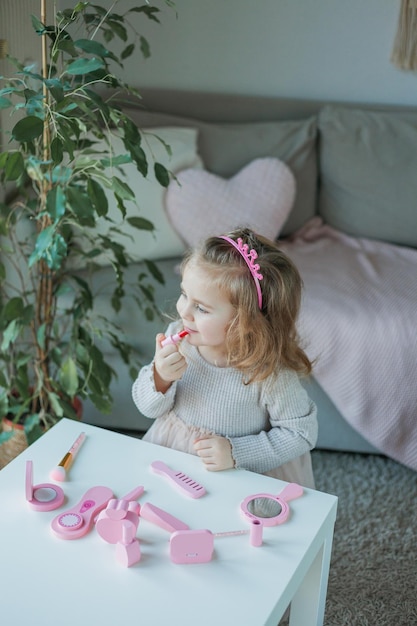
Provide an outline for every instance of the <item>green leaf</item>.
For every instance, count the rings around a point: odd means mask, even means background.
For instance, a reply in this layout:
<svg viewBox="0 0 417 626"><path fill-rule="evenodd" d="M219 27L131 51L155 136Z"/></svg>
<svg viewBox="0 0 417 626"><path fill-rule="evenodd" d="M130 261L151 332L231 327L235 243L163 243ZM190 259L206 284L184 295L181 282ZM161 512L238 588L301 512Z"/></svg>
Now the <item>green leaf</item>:
<svg viewBox="0 0 417 626"><path fill-rule="evenodd" d="M133 192L129 186L123 181L116 177L111 177L111 184L113 192L121 198L125 200L130 200L135 201L135 196Z"/></svg>
<svg viewBox="0 0 417 626"><path fill-rule="evenodd" d="M40 260L44 260L49 268L53 270L57 270L61 267L62 263L66 256L67 252L67 246L65 241L61 235L55 231L54 225L51 225L40 232L36 241L34 250L29 258L28 265L31 267Z"/></svg>
<svg viewBox="0 0 417 626"><path fill-rule="evenodd" d="M19 151L14 153L9 153L4 169L5 175L5 180L14 181L18 179L25 171L25 166L23 156Z"/></svg>
<svg viewBox="0 0 417 626"><path fill-rule="evenodd" d="M145 310L145 316L148 322L153 320L155 316L154 317L154 312L150 307L146 307Z"/></svg>
<svg viewBox="0 0 417 626"><path fill-rule="evenodd" d="M42 349L46 348L45 347L45 338L46 324L42 324L39 328L37 332L37 341Z"/></svg>
<svg viewBox="0 0 417 626"><path fill-rule="evenodd" d="M142 5L144 6L130 8L128 12L144 13L149 19L154 21L160 24L160 20L156 17L156 13L160 12L160 9L155 7L151 7L148 5Z"/></svg>
<svg viewBox="0 0 417 626"><path fill-rule="evenodd" d="M119 37L122 41L126 42L128 38L127 31L125 27L120 23L119 22L112 19L108 19L107 18L106 23L111 29L113 33Z"/></svg>
<svg viewBox="0 0 417 626"><path fill-rule="evenodd" d="M48 392L48 398L52 408L54 412L57 417L62 417L64 416L64 412L60 399L58 395L52 392Z"/></svg>
<svg viewBox="0 0 417 626"><path fill-rule="evenodd" d="M42 166L42 161L31 155L27 158L26 170L29 177L33 180L40 182L43 178L43 174L41 164Z"/></svg>
<svg viewBox="0 0 417 626"><path fill-rule="evenodd" d="M19 297L11 297L7 302L1 312L1 318L9 321L18 317L22 317L24 312L24 306L23 299Z"/></svg>
<svg viewBox="0 0 417 626"><path fill-rule="evenodd" d="M57 79L46 79L45 83L48 89L53 97L57 102L61 102L65 96L64 87L62 83Z"/></svg>
<svg viewBox="0 0 417 626"><path fill-rule="evenodd" d="M59 379L63 389L68 396L74 397L77 392L79 386L78 379L77 369L76 365L74 361L70 356L63 363L59 373Z"/></svg>
<svg viewBox="0 0 417 626"><path fill-rule="evenodd" d="M108 200L106 195L103 189L99 183L93 179L89 179L87 185L87 192L90 200L96 212L99 216L103 216L107 215L108 211Z"/></svg>
<svg viewBox="0 0 417 626"><path fill-rule="evenodd" d="M138 229L147 231L151 231L155 230L153 223L146 219L141 217L128 217L126 221L132 226Z"/></svg>
<svg viewBox="0 0 417 626"><path fill-rule="evenodd" d="M44 429L40 426L39 421L39 416L40 415L36 414L32 417L36 418L37 422L32 425L25 419L25 434L29 446L33 443L38 439L44 434ZM30 426L30 430L26 429Z"/></svg>
<svg viewBox="0 0 417 626"><path fill-rule="evenodd" d="M121 119L125 136L121 137L126 148L130 151L137 149L141 149L140 147L142 138L140 133L135 123L127 117Z"/></svg>
<svg viewBox="0 0 417 626"><path fill-rule="evenodd" d="M35 116L28 116L18 122L14 127L11 132L12 138L21 143L26 142L32 141L38 138L42 135L43 131L43 121L39 117Z"/></svg>
<svg viewBox="0 0 417 626"><path fill-rule="evenodd" d="M105 167L116 167L123 164L130 163L132 162L132 157L128 154L124 154L122 155L116 155L100 159L100 163Z"/></svg>
<svg viewBox="0 0 417 626"><path fill-rule="evenodd" d="M59 57L58 52L64 52L74 58L77 56L77 51L74 45L72 40L70 39L68 35L62 35L55 43L56 52L54 56L55 61Z"/></svg>
<svg viewBox="0 0 417 626"><path fill-rule="evenodd" d="M46 202L46 208L48 213L51 217L54 222L58 220L65 214L66 198L64 189L60 186L53 188L48 192Z"/></svg>
<svg viewBox="0 0 417 626"><path fill-rule="evenodd" d="M83 58L79 59L68 65L66 72L71 75L83 75L97 70L105 67L103 61L94 57L90 59Z"/></svg>
<svg viewBox="0 0 417 626"><path fill-rule="evenodd" d="M57 137L56 137L52 140L51 147L51 156L54 163L55 164L59 164L62 162L63 156L63 145L61 140Z"/></svg>
<svg viewBox="0 0 417 626"><path fill-rule="evenodd" d="M6 392L2 392L0 395L0 414L4 416L5 415L7 414L8 410L8 404L9 406L7 394ZM1 386L4 388L8 388L8 383L6 378L1 374Z"/></svg>
<svg viewBox="0 0 417 626"><path fill-rule="evenodd" d="M129 143L129 146L132 158L135 163L138 170L142 175L142 176L146 177L148 173L148 165L146 155L144 151L140 146L136 146Z"/></svg>
<svg viewBox="0 0 417 626"><path fill-rule="evenodd" d="M32 26L38 35L42 35L44 34L46 30L45 26L39 19L39 18L34 15L31 15Z"/></svg>
<svg viewBox="0 0 417 626"><path fill-rule="evenodd" d="M89 226L93 227L95 225L94 208L88 195L82 188L71 186L67 187L67 203L71 210L77 217L77 218L83 226Z"/></svg>
<svg viewBox="0 0 417 626"><path fill-rule="evenodd" d="M34 413L26 417L25 418L25 422L24 426L25 434L26 434L30 433L33 428L37 425L39 424L39 414Z"/></svg>
<svg viewBox="0 0 417 626"><path fill-rule="evenodd" d="M107 414L111 412L112 406L112 402L111 398L109 399L103 397L101 393L97 393L89 392L89 398L97 409L102 413Z"/></svg>
<svg viewBox="0 0 417 626"><path fill-rule="evenodd" d="M101 57L107 57L111 54L107 48L100 43L96 41L88 39L79 39L74 41L74 46L80 49L89 54L95 54Z"/></svg>
<svg viewBox="0 0 417 626"><path fill-rule="evenodd" d="M0 96L0 109L3 109L10 108L12 105L11 101L7 98L5 98Z"/></svg>
<svg viewBox="0 0 417 626"><path fill-rule="evenodd" d="M151 57L150 46L146 38L142 36L140 36L140 49L144 58L146 59L150 57L150 55Z"/></svg>
<svg viewBox="0 0 417 626"><path fill-rule="evenodd" d="M161 164L157 162L154 165L154 170L155 176L159 183L164 187L168 187L170 180L170 178L168 170Z"/></svg>
<svg viewBox="0 0 417 626"><path fill-rule="evenodd" d="M163 285L165 284L165 280L163 275L155 263L149 260L145 260L145 263L148 270L154 279L158 282Z"/></svg>
<svg viewBox="0 0 417 626"><path fill-rule="evenodd" d="M121 55L121 59L124 60L132 55L134 51L135 47L135 45L134 44L130 44L122 51Z"/></svg>
<svg viewBox="0 0 417 626"><path fill-rule="evenodd" d="M18 320L13 320L6 328L3 333L3 340L1 344L1 350L6 351L9 349L10 345L14 343L19 335L22 327Z"/></svg>

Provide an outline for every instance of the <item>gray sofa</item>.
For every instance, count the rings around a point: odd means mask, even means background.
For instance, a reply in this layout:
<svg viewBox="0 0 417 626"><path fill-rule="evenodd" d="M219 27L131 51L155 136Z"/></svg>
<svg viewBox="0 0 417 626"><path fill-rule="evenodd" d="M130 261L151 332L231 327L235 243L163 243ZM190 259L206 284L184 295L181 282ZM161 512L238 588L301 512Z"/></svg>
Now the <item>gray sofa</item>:
<svg viewBox="0 0 417 626"><path fill-rule="evenodd" d="M189 152L177 163L167 165L176 173L188 167L203 168L223 178L229 178L252 160L266 156L280 158L290 167L296 179L297 191L294 206L279 236L285 240L315 216L320 215L325 223L353 237L363 237L407 247L417 247L417 189L416 180L417 110L397 107L332 104L319 102L162 90L142 90L142 102L125 97L121 103L141 129L193 129L194 133L187 137ZM139 179L128 181L136 192L141 214L148 217L157 225L157 236L148 240L132 239L132 252L139 258L142 252L157 261L166 281L165 286L156 285L156 300L162 312L172 312L178 294L179 280L177 268L182 252L186 246L165 215L163 190L157 197L160 207L154 207ZM380 451L346 420L314 377L305 383L311 396L318 405L319 429L318 448L374 453ZM110 415L101 415L88 402L84 408L84 421L101 426L126 431L145 431L151 422L138 413L131 399L131 381L123 364L110 353L109 357L120 376L113 389L114 409ZM146 321L133 303L127 303L117 320L140 352L144 363L152 359L155 334L165 328L163 320ZM106 287L112 272L104 266L98 278L101 289L100 303L101 311L106 307ZM175 153L177 139L174 131L172 147ZM136 273L138 268L134 265L129 271Z"/></svg>

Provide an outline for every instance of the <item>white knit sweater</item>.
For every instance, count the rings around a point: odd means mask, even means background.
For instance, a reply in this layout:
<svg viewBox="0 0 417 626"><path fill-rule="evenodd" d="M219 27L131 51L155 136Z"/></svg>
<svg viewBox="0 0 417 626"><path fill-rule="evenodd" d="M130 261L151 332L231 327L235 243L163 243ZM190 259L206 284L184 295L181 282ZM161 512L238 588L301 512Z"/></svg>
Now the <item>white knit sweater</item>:
<svg viewBox="0 0 417 626"><path fill-rule="evenodd" d="M234 368L220 368L210 364L202 358L197 349L184 340L181 349L187 360L188 366L181 380L174 382L165 394L155 391L153 371L153 362L143 367L133 385L132 394L136 407L148 418L159 418L172 411L188 425L214 432L229 439L236 466L260 473L266 472L302 455L314 447L317 439L316 405L309 399L295 372L287 370L264 381L245 385L242 380L242 374ZM171 326L167 332L173 332Z"/></svg>

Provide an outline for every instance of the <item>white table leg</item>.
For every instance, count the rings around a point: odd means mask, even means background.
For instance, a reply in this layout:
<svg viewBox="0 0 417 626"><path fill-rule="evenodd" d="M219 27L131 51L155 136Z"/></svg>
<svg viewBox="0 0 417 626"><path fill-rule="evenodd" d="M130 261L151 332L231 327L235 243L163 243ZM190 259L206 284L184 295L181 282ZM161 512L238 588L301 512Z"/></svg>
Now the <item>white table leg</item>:
<svg viewBox="0 0 417 626"><path fill-rule="evenodd" d="M292 601L290 613L290 626L323 626L329 573L332 544L332 537L326 539L313 562Z"/></svg>

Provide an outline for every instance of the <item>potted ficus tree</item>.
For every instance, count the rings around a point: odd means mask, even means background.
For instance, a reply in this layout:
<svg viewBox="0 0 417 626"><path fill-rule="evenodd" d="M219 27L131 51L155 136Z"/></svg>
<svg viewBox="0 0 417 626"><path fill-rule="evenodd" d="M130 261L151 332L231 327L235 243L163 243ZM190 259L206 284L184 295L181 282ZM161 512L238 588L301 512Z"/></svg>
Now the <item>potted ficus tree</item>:
<svg viewBox="0 0 417 626"><path fill-rule="evenodd" d="M94 294L91 279L100 267L95 260L105 255L114 270L114 290L110 302L117 313L125 295L124 271L130 261L122 244L111 239L112 223L105 235L95 229L99 220L108 220L108 195L113 196L122 215L126 215L126 203L136 201L118 166L128 162L135 163L140 175L147 176L148 167L153 167L158 181L166 187L170 174L160 163L149 163L141 146L141 133L112 97L115 91L137 93L116 75L126 58L139 48L146 56L150 50L146 39L129 27L136 17L158 21L158 8L149 2L124 13L115 12L124 0L116 0L109 9L86 1L66 10L55 10L52 23L46 19L45 0L41 0L40 18L32 16L32 24L40 38L42 50L41 72L25 66L16 59L9 59L17 69L11 78L0 78L0 108L17 115L10 139L2 137L3 149L0 155L0 179L9 192L0 208L0 414L16 425L21 424L29 444L62 417L77 418L79 401L88 397L101 412L109 412L113 403L109 386L117 374L106 361L103 344L111 345L128 365L135 364L131 347L111 324L95 319ZM155 312L152 283L163 279L156 266L145 260L138 279L127 291L150 318ZM150 231L154 225L139 216L128 220L131 226ZM111 139L115 132L123 140L123 154L115 154ZM0 433L0 449L14 434L12 430ZM111 47L123 48L118 57Z"/></svg>

